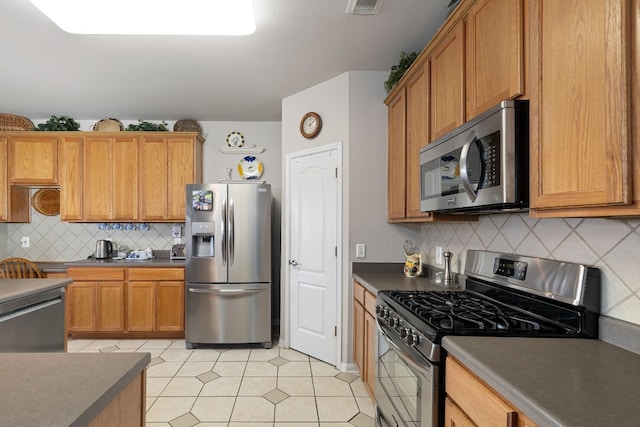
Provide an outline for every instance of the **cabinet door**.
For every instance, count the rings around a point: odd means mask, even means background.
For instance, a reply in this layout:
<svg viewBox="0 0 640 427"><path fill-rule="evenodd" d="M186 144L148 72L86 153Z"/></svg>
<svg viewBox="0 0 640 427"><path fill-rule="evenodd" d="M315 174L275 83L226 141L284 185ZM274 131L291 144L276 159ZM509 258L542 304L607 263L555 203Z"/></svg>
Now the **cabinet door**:
<svg viewBox="0 0 640 427"><path fill-rule="evenodd" d="M466 415L459 407L448 398L446 398L445 403L444 426L447 427L477 427Z"/></svg>
<svg viewBox="0 0 640 427"><path fill-rule="evenodd" d="M633 198L632 188L631 161L633 153L632 115L630 84L632 65L628 62L633 38L630 29L630 2L614 0L569 0L565 1L530 1L531 42L531 176L530 204L533 209L543 209L629 205ZM589 212L553 212L550 216L589 216Z"/></svg>
<svg viewBox="0 0 640 427"><path fill-rule="evenodd" d="M184 282L180 281L162 281L157 283L157 304L156 331L184 331Z"/></svg>
<svg viewBox="0 0 640 427"><path fill-rule="evenodd" d="M168 215L167 219L176 221L185 219L185 205L186 197L185 190L187 184L197 183L196 174L195 155L196 143L193 138L170 138L168 145L168 175L167 184Z"/></svg>
<svg viewBox="0 0 640 427"><path fill-rule="evenodd" d="M112 209L111 202L113 195L112 166L113 162L110 137L94 137L85 137L83 149L83 219L90 220L108 220L112 218Z"/></svg>
<svg viewBox="0 0 640 427"><path fill-rule="evenodd" d="M8 162L7 155L8 145L7 138L0 138L0 221L8 221L8 215L9 204L8 200Z"/></svg>
<svg viewBox="0 0 640 427"><path fill-rule="evenodd" d="M156 290L155 282L136 281L128 283L127 304L127 331L154 331L154 322L156 315Z"/></svg>
<svg viewBox="0 0 640 427"><path fill-rule="evenodd" d="M145 137L141 143L140 148L140 214L141 219L145 221L166 220L168 215L168 202L167 198L168 176L168 143L166 138L160 137Z"/></svg>
<svg viewBox="0 0 640 427"><path fill-rule="evenodd" d="M420 211L420 170L419 159L420 149L429 142L429 69L427 63L418 69L407 84L406 91L406 218L425 218L431 215Z"/></svg>
<svg viewBox="0 0 640 427"><path fill-rule="evenodd" d="M74 281L68 288L68 292L66 298L68 302L67 305L68 311L67 315L68 331L72 332L77 331L95 331L96 325L95 321L96 305L96 282L92 282Z"/></svg>
<svg viewBox="0 0 640 427"><path fill-rule="evenodd" d="M364 362L366 367L364 381L369 390L370 396L374 397L376 370L376 334L377 336L376 321L374 315L365 309L364 318L365 358Z"/></svg>
<svg viewBox="0 0 640 427"><path fill-rule="evenodd" d="M138 143L137 138L127 137L118 137L112 139L112 155L113 163L111 166L112 186L113 190L112 205L112 215L111 219L118 220L136 220L138 217L138 175L137 171L138 165Z"/></svg>
<svg viewBox="0 0 640 427"><path fill-rule="evenodd" d="M60 203L60 219L64 221L82 220L82 183L83 169L82 165L83 147L83 141L81 137L62 137L59 142L59 163Z"/></svg>
<svg viewBox="0 0 640 427"><path fill-rule="evenodd" d="M364 319L365 314L363 305L358 302L359 301L354 300L354 329L353 333L354 345L354 361L360 373L360 377L365 381L364 360L365 332Z"/></svg>
<svg viewBox="0 0 640 427"><path fill-rule="evenodd" d="M97 282L97 308L96 312L97 320L96 319L97 326L96 330L101 331L123 332L125 329L125 286L124 282Z"/></svg>
<svg viewBox="0 0 640 427"><path fill-rule="evenodd" d="M524 28L522 0L479 0L470 9L466 18L466 121L474 117L503 100L514 98L524 93L524 55L523 48Z"/></svg>
<svg viewBox="0 0 640 427"><path fill-rule="evenodd" d="M58 184L58 158L57 137L53 136L12 136L9 141L10 182L14 184Z"/></svg>
<svg viewBox="0 0 640 427"><path fill-rule="evenodd" d="M431 100L430 104L431 130L431 141L444 135L451 130L463 124L465 120L464 95L464 75L465 67L464 56L465 52L464 45L464 22L460 22L452 30L440 43L433 52L430 58L431 66Z"/></svg>
<svg viewBox="0 0 640 427"><path fill-rule="evenodd" d="M390 101L388 105L388 126L387 175L387 217L388 221L401 220L405 218L406 182L406 135L405 131L406 127L406 98L404 90L399 92L397 96Z"/></svg>
<svg viewBox="0 0 640 427"><path fill-rule="evenodd" d="M137 139L133 137L127 137L87 136L84 141L83 154L83 219L90 220L136 220L138 216L137 203L138 199L137 186Z"/></svg>

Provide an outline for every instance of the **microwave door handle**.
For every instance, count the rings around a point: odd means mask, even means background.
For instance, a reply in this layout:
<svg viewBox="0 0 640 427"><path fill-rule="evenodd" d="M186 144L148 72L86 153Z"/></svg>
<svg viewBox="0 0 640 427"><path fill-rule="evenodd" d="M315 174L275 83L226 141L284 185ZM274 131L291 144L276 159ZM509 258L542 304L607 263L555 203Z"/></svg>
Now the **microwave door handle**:
<svg viewBox="0 0 640 427"><path fill-rule="evenodd" d="M472 132L469 139L463 146L461 151L460 166L460 175L464 190L467 195L472 202L476 201L477 196L477 192L473 190L469 179L467 163L468 163L468 156L471 145L476 141L477 135L475 132Z"/></svg>

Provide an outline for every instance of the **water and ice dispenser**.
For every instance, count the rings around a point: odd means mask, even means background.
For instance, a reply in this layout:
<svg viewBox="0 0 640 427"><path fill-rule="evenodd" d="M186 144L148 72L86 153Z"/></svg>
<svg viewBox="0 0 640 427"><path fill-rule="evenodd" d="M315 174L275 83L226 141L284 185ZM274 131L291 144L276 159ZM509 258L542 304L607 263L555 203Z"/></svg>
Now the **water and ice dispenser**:
<svg viewBox="0 0 640 427"><path fill-rule="evenodd" d="M193 257L215 257L215 222L193 222L191 225L191 233Z"/></svg>

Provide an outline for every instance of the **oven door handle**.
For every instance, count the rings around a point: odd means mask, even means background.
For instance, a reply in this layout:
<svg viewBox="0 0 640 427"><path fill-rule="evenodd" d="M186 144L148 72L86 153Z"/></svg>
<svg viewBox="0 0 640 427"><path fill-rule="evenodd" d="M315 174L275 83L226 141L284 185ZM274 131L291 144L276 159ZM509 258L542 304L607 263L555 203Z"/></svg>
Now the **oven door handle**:
<svg viewBox="0 0 640 427"><path fill-rule="evenodd" d="M382 328L380 324L376 322L378 330L385 338L387 342L391 345L402 355L402 359L409 365L419 373L422 377L427 378L431 378L432 373L430 369L425 368L425 364L431 367L431 363L427 360L425 358L422 362L418 360L410 353L400 348L386 332Z"/></svg>

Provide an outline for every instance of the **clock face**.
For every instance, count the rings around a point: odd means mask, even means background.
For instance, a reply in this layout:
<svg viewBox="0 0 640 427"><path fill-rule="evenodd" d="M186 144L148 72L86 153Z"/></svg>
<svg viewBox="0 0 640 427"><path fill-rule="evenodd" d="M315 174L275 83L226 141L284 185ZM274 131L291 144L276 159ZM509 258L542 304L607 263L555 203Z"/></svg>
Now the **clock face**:
<svg viewBox="0 0 640 427"><path fill-rule="evenodd" d="M312 138L316 136L319 132L321 128L322 122L320 117L317 113L309 112L303 116L300 125L300 130L302 135L307 138Z"/></svg>

